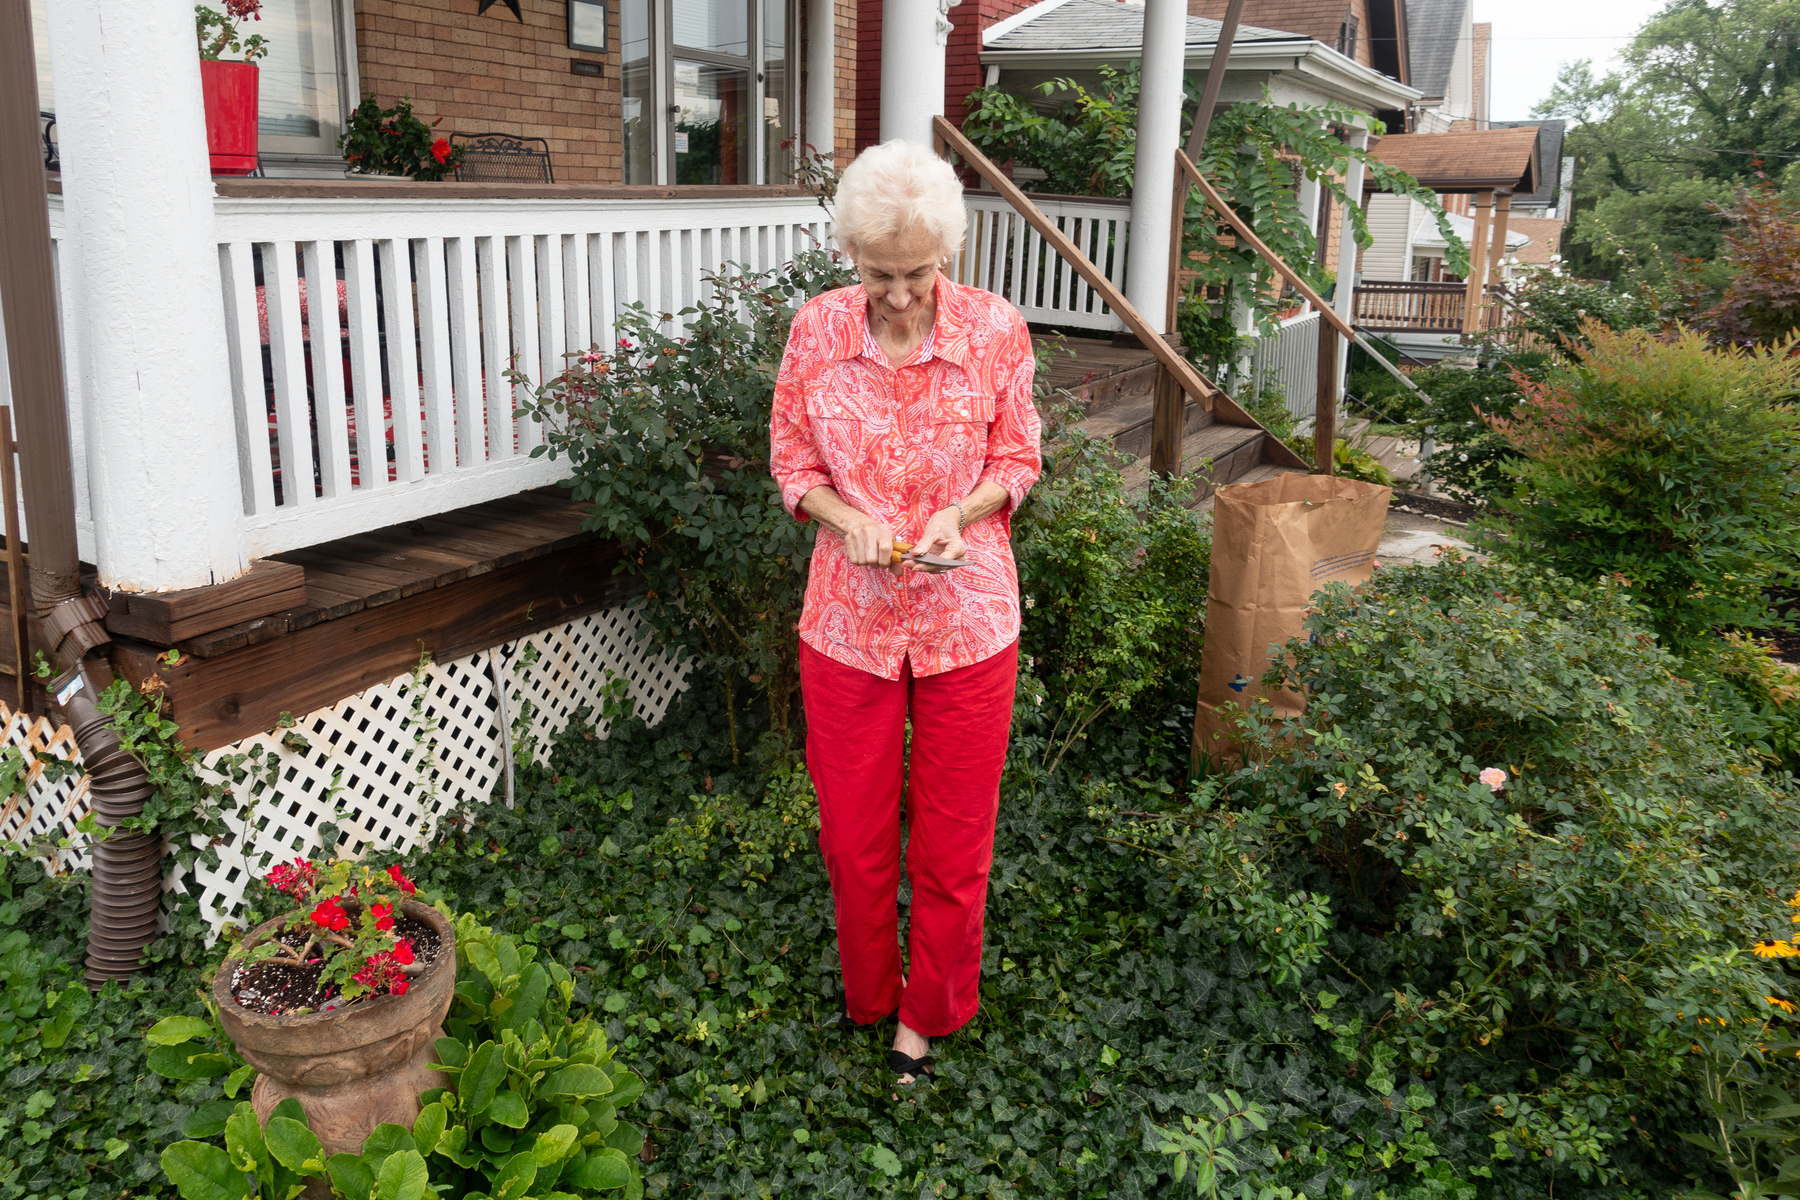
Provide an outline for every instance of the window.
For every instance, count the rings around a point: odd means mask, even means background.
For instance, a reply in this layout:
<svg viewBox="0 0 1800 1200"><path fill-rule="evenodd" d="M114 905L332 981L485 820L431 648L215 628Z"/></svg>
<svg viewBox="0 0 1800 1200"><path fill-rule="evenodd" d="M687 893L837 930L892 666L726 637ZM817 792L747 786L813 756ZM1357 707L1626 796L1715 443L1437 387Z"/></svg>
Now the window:
<svg viewBox="0 0 1800 1200"><path fill-rule="evenodd" d="M269 40L269 53L260 61L259 94L259 148L263 158L297 165L309 159L338 160L337 140L343 130L344 114L349 97L342 68L342 32L334 0L264 0L262 19L255 30Z"/></svg>
<svg viewBox="0 0 1800 1200"><path fill-rule="evenodd" d="M792 108L792 73L788 68L789 0L624 0L622 7L622 97L625 182L721 185L786 182L787 158L779 143L787 137Z"/></svg>
<svg viewBox="0 0 1800 1200"><path fill-rule="evenodd" d="M305 168L342 170L336 143L355 95L353 27L348 23L350 0L264 0L261 21L252 23L249 30L268 38L269 54L259 61L259 149L266 172L290 175ZM45 20L45 0L32 0L40 105L47 113L55 111L48 32Z"/></svg>
<svg viewBox="0 0 1800 1200"><path fill-rule="evenodd" d="M1356 15L1349 15L1341 27L1337 50L1347 56L1354 59L1356 53L1359 19Z"/></svg>

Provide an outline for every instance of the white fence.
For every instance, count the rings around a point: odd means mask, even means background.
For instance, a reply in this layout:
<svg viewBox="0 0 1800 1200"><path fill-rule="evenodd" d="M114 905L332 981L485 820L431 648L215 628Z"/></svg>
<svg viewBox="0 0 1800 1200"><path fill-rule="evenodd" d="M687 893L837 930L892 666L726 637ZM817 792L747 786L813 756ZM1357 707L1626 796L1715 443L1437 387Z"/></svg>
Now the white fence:
<svg viewBox="0 0 1800 1200"><path fill-rule="evenodd" d="M1269 388L1279 389L1285 398L1287 411L1296 423L1309 424L1314 420L1317 394L1319 318L1318 312L1309 312L1285 321L1275 334L1257 339L1251 366L1251 385L1258 394Z"/></svg>
<svg viewBox="0 0 1800 1200"><path fill-rule="evenodd" d="M222 198L215 202L248 553L254 559L554 483L564 467L529 455L542 438L534 422L513 417L520 393L502 374L512 362L535 384L561 371L565 353L613 343L616 316L634 302L656 313L677 314L706 295L705 276L732 263L770 270L828 238L827 213L810 197L746 198L726 195L715 199L434 200ZM52 238L62 236L60 197L52 203Z"/></svg>
<svg viewBox="0 0 1800 1200"><path fill-rule="evenodd" d="M955 259L949 274L960 283L981 287L1007 297L1031 322L1110 331L1125 329L1124 323L1101 300L1097 293L996 193L968 192L965 197L968 211L968 229L964 249ZM1093 198L1067 199L1033 196L1034 201L1115 285L1124 288L1129 224L1129 201Z"/></svg>

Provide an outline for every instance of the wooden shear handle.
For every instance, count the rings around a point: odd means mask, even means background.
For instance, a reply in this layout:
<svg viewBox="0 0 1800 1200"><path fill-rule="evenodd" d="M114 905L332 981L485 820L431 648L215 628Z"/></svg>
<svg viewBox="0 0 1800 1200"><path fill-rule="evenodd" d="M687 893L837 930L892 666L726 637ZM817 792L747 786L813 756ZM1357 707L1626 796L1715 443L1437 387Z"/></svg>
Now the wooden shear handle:
<svg viewBox="0 0 1800 1200"><path fill-rule="evenodd" d="M913 544L897 540L893 544L893 549L891 557L891 563L898 564L904 561L904 554L912 550Z"/></svg>

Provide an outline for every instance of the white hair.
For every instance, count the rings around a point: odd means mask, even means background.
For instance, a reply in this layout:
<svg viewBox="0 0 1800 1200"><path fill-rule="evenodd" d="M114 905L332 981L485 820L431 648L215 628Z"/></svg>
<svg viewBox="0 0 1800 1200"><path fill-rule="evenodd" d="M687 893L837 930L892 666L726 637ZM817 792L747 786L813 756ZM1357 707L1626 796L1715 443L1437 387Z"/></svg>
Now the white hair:
<svg viewBox="0 0 1800 1200"><path fill-rule="evenodd" d="M911 229L921 226L937 239L946 260L961 250L967 223L962 186L950 164L923 146L898 139L866 148L841 175L833 206L836 239L846 248L871 249Z"/></svg>

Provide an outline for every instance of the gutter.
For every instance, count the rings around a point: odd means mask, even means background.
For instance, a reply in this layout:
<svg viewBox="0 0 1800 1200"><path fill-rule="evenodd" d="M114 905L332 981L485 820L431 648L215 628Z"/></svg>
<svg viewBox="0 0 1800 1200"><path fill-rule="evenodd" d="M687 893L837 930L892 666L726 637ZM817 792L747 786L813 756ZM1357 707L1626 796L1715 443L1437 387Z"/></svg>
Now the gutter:
<svg viewBox="0 0 1800 1200"><path fill-rule="evenodd" d="M123 821L140 815L151 790L143 765L123 748L109 717L99 712L95 701L114 678L103 652L111 641L103 625L106 602L84 594L80 584L71 444L44 172L16 165L40 162L35 60L30 0L0 0L0 165L0 201L0 285L24 507L31 540L29 578L33 644L50 659L56 676L47 689L51 705L71 728L84 761L92 809L101 827L114 832ZM143 948L157 936L161 914L163 841L160 836L139 833L105 836L92 849L91 913L86 978L91 987L127 978L139 967ZM19 663L22 677L32 669L28 662Z"/></svg>

